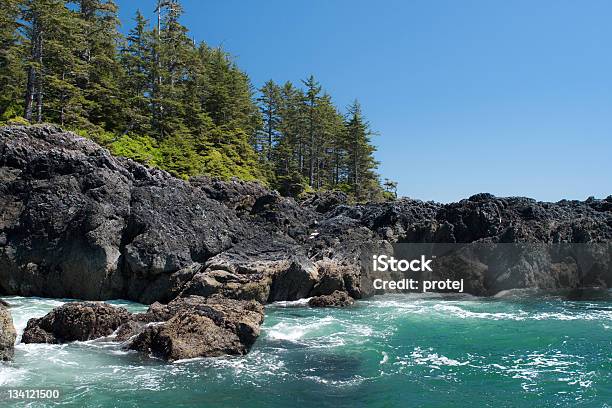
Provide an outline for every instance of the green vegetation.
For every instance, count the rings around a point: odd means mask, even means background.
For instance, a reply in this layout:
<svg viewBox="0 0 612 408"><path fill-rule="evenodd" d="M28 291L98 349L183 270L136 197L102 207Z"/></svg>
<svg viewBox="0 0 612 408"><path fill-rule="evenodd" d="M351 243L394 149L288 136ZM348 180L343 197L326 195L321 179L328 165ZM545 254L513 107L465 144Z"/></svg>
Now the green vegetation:
<svg viewBox="0 0 612 408"><path fill-rule="evenodd" d="M112 0L3 0L0 6L0 123L54 123L92 138L116 154L164 169L181 178L204 174L225 179L236 177L247 180L258 180L288 195L322 189L344 190L357 200L387 199L393 195L384 191L379 182L370 138L373 134L356 101L343 114L312 75L297 87L289 82L282 85L269 81L256 91L248 77L225 51L192 41L180 20L183 10L178 0L158 0L154 25L137 12L132 28L125 37L118 32L117 7Z"/></svg>

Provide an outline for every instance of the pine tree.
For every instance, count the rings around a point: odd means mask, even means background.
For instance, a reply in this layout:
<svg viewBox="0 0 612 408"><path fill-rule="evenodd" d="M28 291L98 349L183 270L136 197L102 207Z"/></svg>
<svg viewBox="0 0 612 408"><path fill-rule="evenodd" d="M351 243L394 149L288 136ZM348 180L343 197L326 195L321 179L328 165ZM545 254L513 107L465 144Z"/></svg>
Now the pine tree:
<svg viewBox="0 0 612 408"><path fill-rule="evenodd" d="M114 130L120 122L123 105L120 97L121 93L117 79L120 77L120 66L116 53L116 46L119 41L117 7L113 0L71 0L76 4L80 21L81 35L77 53L85 68L85 74L78 79L78 86L81 90L86 101L85 109L89 122L94 123L108 130Z"/></svg>
<svg viewBox="0 0 612 408"><path fill-rule="evenodd" d="M22 64L22 58L20 44L23 40L18 29L19 25L20 14L19 5L17 0L3 0L0 4L0 118L5 119L9 119L22 114L21 106L18 102L22 91L25 78L25 74Z"/></svg>
<svg viewBox="0 0 612 408"><path fill-rule="evenodd" d="M160 140L176 132L185 132L186 107L185 100L187 85L193 78L193 66L198 64L197 52L192 40L187 36L188 30L179 21L183 13L183 8L178 0L158 0L156 9L157 17L157 25L151 34L152 42L151 85L150 95L153 119L152 124Z"/></svg>
<svg viewBox="0 0 612 408"><path fill-rule="evenodd" d="M309 164L308 171L308 178L310 187L314 186L315 174L315 165L317 150L317 124L317 108L320 98L320 93L322 89L319 83L315 79L312 75L306 80L302 81L306 88L305 93L305 98L307 111L308 129L308 138L309 148L308 153L309 155L308 160Z"/></svg>
<svg viewBox="0 0 612 408"><path fill-rule="evenodd" d="M215 124L229 128L239 128L250 134L254 134L258 123L252 119L259 117L258 109L253 100L253 88L247 75L239 69L226 52L219 48L210 48L203 45L199 54L207 74L207 82L203 97L205 109Z"/></svg>
<svg viewBox="0 0 612 408"><path fill-rule="evenodd" d="M274 147L279 141L280 130L279 129L280 123L281 95L281 91L278 85L269 79L260 90L261 96L257 99L260 105L260 109L263 119L263 128L261 132L263 137L263 141L258 141L262 155L268 162L272 162Z"/></svg>
<svg viewBox="0 0 612 408"><path fill-rule="evenodd" d="M66 7L63 0L27 0L24 4L24 22L25 44L29 51L25 63L27 71L27 82L25 96L24 115L27 120L39 122L46 121L88 128L91 124L85 116L84 108L85 100L77 85L79 80L87 74L82 61L73 53L83 42L80 20L75 16L75 12Z"/></svg>
<svg viewBox="0 0 612 408"><path fill-rule="evenodd" d="M397 199L397 190L398 182L390 180L391 179L385 179L383 186L386 192L390 199Z"/></svg>
<svg viewBox="0 0 612 408"><path fill-rule="evenodd" d="M157 22L152 29L141 13L136 13L135 24L125 39L117 31L117 8L113 0L4 0L0 5L0 122L22 113L31 122L49 121L89 134L118 154L167 170L178 177L206 174L226 179L234 176L269 183L284 194L295 196L306 190L337 189L348 192L359 201L382 196L370 139L372 133L358 103L352 104L346 117L339 112L330 96L312 76L302 82L303 90L288 82L281 87L271 81L264 83L256 100L250 78L224 50L201 43L197 47L180 21L183 10L179 0L157 0ZM387 196L394 190L393 185L387 183Z"/></svg>
<svg viewBox="0 0 612 408"><path fill-rule="evenodd" d="M148 22L138 9L135 18L135 26L129 32L120 53L120 60L122 67L121 88L123 92L122 98L125 102L124 117L120 122L124 125L123 129L118 129L123 135L133 131L139 133L150 133L152 117L148 97L151 91L151 82L150 78L152 59L152 40L150 34L147 30Z"/></svg>
<svg viewBox="0 0 612 408"><path fill-rule="evenodd" d="M345 135L344 119L335 106L334 106L330 95L324 94L320 100L317 109L317 116L319 124L319 139L317 143L318 149L316 157L316 188L334 188L339 182L345 159L344 145Z"/></svg>
<svg viewBox="0 0 612 408"><path fill-rule="evenodd" d="M304 164L304 148L305 110L304 93L290 82L286 82L280 90L279 123L278 141L275 147L273 156L275 173L275 186L283 195L296 196L302 192L307 182L303 179L302 172Z"/></svg>
<svg viewBox="0 0 612 408"><path fill-rule="evenodd" d="M372 198L378 191L379 184L377 174L374 172L378 164L375 160L373 156L375 149L369 140L373 134L368 123L363 116L359 102L356 99L350 107L349 105L346 125L347 149L350 157L350 161L348 174L353 193L356 199L360 200Z"/></svg>

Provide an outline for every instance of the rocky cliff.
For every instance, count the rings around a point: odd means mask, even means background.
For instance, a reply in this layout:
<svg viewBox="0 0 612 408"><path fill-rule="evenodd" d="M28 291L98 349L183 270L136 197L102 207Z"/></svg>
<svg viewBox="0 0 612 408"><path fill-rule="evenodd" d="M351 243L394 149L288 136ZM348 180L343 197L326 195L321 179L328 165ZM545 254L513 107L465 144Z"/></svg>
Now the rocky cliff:
<svg viewBox="0 0 612 408"><path fill-rule="evenodd" d="M94 300L124 298L146 303L167 302L178 296L218 294L239 300L276 301L331 294L338 289L358 299L373 294L371 279L360 270L359 257L369 248L400 242L489 243L537 242L542 243L587 243L612 241L612 199L545 203L526 198L499 198L483 193L450 205L406 199L391 202L348 206L342 193L316 195L302 202L280 196L256 183L215 181L203 177L186 182L159 171L113 155L93 142L52 126L4 127L0 131L0 294L9 295L67 297ZM551 280L544 270L541 277L502 279L490 276L467 288L475 294L485 295L513 287L538 286L550 287L612 285L612 278L606 270L592 276L576 269L574 280ZM476 279L473 272L466 273L465 279Z"/></svg>
<svg viewBox="0 0 612 408"><path fill-rule="evenodd" d="M311 297L312 306L347 306L353 299L374 295L371 272L361 259L404 243L448 245L462 243L451 254L439 257L434 272L419 278L466 280L466 292L487 296L509 288L553 288L612 287L612 196L602 200L539 202L524 197L500 198L483 193L450 205L401 198L395 202L349 205L342 193L316 194L301 202L282 197L258 184L235 181L228 182L199 178L186 182L126 159L114 157L93 142L52 126L1 127L0 133L0 295L62 297L95 300L121 298L153 304L147 314L131 316L126 311L89 303L60 307L43 318L30 320L24 339L31 342L59 342L108 336L112 333L129 348L171 359L247 352L258 334L263 317L262 303ZM10 358L15 337L8 309L0 307L5 316L0 358ZM502 244L512 244L511 250L498 251Z"/></svg>

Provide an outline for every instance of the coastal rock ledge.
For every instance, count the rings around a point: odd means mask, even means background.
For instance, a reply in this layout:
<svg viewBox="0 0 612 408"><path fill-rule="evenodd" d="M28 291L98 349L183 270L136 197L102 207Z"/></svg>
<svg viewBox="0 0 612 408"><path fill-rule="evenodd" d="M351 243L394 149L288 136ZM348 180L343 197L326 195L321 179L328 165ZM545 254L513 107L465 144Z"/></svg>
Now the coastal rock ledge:
<svg viewBox="0 0 612 408"><path fill-rule="evenodd" d="M109 335L110 331L134 348L174 360L196 355L241 354L247 351L260 326L263 314L255 305L331 295L338 291L355 300L382 292L373 287L373 275L360 261L397 243L440 243L472 245L454 258L440 259L433 273L419 278L465 280L465 292L483 297L516 288L573 289L588 287L612 287L612 198L546 203L523 197L502 198L482 193L456 203L444 204L403 198L392 202L349 205L343 193L319 193L301 201L287 198L256 183L195 177L188 182L124 158L115 157L92 141L51 125L0 127L0 295L35 296L89 300L125 299L153 305L148 315L103 314L104 306L68 306L62 312L31 324L23 340L57 342ZM560 253L527 247L501 254L490 248L501 243L596 244L600 246ZM197 299L198 307L172 308L186 299ZM182 311L145 321L164 308ZM231 315L231 310L247 315L245 322Z"/></svg>

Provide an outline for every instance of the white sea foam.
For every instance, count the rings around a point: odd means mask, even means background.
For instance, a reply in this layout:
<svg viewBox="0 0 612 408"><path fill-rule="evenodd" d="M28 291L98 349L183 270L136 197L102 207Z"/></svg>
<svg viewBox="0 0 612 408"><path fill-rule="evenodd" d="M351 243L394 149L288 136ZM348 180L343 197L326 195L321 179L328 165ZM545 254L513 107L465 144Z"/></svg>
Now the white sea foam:
<svg viewBox="0 0 612 408"><path fill-rule="evenodd" d="M327 379L320 376L305 376L304 379L313 381L320 384L337 387L339 388L350 387L354 386L359 385L367 379L361 376L357 375L345 380L337 380Z"/></svg>
<svg viewBox="0 0 612 408"><path fill-rule="evenodd" d="M315 317L296 319L290 319L276 323L271 327L263 329L264 337L273 341L285 341L297 344L310 348L321 348L338 347L343 346L349 343L355 345L360 344L366 341L374 334L374 330L368 325L354 322L347 319L341 319L330 316L326 316L321 318Z"/></svg>
<svg viewBox="0 0 612 408"><path fill-rule="evenodd" d="M293 301L278 301L273 303L269 306L267 307L304 307L308 305L308 301L312 298L303 298Z"/></svg>
<svg viewBox="0 0 612 408"><path fill-rule="evenodd" d="M381 361L379 363L380 365L385 364L388 362L389 358L388 354L387 353L383 351L382 353L383 357Z"/></svg>
<svg viewBox="0 0 612 408"><path fill-rule="evenodd" d="M436 311L441 312L446 315L450 315L464 319L467 318L474 318L492 320L524 320L529 317L527 312L521 311L515 313L495 312L475 312L464 309L458 306L445 304L437 304L432 307Z"/></svg>
<svg viewBox="0 0 612 408"><path fill-rule="evenodd" d="M12 386L21 384L23 380L27 377L28 371L23 368L17 367L7 364L2 364L0 367L0 386Z"/></svg>
<svg viewBox="0 0 612 408"><path fill-rule="evenodd" d="M317 320L303 323L285 322L281 322L270 328L267 332L268 337L275 340L279 340L296 341L309 336L315 335L321 332L328 326L338 323L338 320L330 316L325 317Z"/></svg>
<svg viewBox="0 0 612 408"><path fill-rule="evenodd" d="M462 362L458 360L447 357L434 352L429 352L425 351L418 347L416 347L410 356L417 365L427 365L428 367L438 369L442 366L449 366L453 367L457 366L461 366L469 364L469 361Z"/></svg>

